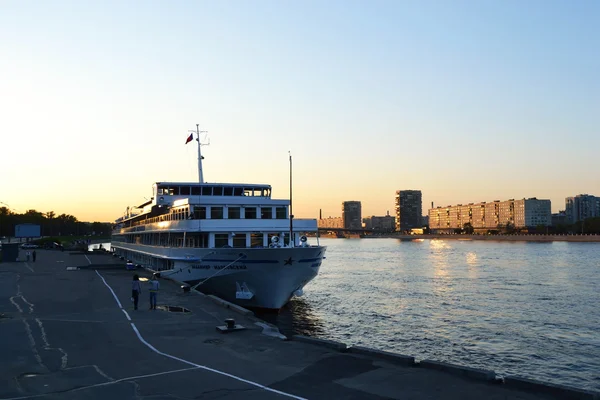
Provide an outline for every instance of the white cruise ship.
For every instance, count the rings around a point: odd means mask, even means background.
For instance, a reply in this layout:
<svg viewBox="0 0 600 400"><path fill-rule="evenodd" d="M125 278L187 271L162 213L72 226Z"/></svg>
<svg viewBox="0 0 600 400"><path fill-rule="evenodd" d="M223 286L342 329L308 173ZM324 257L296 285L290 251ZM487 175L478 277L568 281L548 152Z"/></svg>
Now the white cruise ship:
<svg viewBox="0 0 600 400"><path fill-rule="evenodd" d="M243 183L207 183L203 181L201 146L197 129L199 183L160 182L154 183L152 198L134 209L128 209L126 215L116 221L110 245L116 253L152 271L160 271L162 277L168 277L187 283L201 291L249 308L281 309L293 295L302 295L304 286L317 275L326 251L326 246L309 244L305 233L317 233L317 219L293 219L291 199L271 199L271 185Z"/></svg>

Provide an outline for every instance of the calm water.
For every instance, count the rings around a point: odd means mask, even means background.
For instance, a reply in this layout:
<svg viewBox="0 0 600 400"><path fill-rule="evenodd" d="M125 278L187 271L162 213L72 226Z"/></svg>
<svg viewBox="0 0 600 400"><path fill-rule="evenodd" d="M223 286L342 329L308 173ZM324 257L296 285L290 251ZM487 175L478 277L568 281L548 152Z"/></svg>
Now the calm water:
<svg viewBox="0 0 600 400"><path fill-rule="evenodd" d="M514 243L479 241L439 240L403 241L392 239L321 239L321 243L328 246L327 257L317 278L306 287L304 297L293 301L277 316L261 316L278 325L283 332L304 334L411 355L419 359L432 359L494 370L499 376L516 375L588 389L600 390L600 243Z"/></svg>

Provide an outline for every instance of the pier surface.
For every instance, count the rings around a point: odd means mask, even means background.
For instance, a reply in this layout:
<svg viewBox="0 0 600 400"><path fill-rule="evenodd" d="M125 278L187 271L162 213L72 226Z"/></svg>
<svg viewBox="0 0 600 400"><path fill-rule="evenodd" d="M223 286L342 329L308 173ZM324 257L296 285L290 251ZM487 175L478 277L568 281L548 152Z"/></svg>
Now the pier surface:
<svg viewBox="0 0 600 400"><path fill-rule="evenodd" d="M283 399L513 399L598 398L592 393L577 393L538 389L519 380L529 391L489 381L485 372L465 369L463 375L434 362L418 367L410 364L410 358L358 348L349 352L336 342L302 340L285 340L264 334L259 320L223 307L207 296L181 291L177 283L162 278L158 305L185 308L191 312L171 312L164 310L149 310L148 288L144 281L139 310L134 310L130 300L133 271L126 271L123 262L103 253L90 254L37 250L37 262L0 263L0 399ZM234 318L237 325L247 329L222 334L217 329L228 318ZM136 272L142 277L150 276L144 270Z"/></svg>

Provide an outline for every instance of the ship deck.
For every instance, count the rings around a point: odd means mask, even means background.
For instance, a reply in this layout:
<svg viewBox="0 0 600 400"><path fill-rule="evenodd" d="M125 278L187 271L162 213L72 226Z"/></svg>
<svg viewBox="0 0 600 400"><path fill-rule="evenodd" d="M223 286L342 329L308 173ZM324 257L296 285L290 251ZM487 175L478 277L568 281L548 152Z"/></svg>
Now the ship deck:
<svg viewBox="0 0 600 400"><path fill-rule="evenodd" d="M394 359L340 351L338 344L326 342L309 343L299 340L283 340L263 334L258 319L224 307L207 296L194 293L183 293L176 282L161 280L158 305L186 308L188 313L148 309L148 292L146 287L140 299L140 310L134 311L130 300L132 272L126 271L124 263L106 254L88 254L37 250L37 262L0 263L0 399L48 398L53 399L138 399L147 397L154 399L281 399L285 398L336 399L519 399L527 400L559 398L574 394L581 398L593 398L598 394L579 392L563 392L560 388L538 387L526 391L503 384L475 379L478 371L471 371L472 378L430 368L401 365L405 358ZM223 334L216 330L228 318L234 318L237 324L247 328ZM148 277L147 273L139 271L140 276Z"/></svg>

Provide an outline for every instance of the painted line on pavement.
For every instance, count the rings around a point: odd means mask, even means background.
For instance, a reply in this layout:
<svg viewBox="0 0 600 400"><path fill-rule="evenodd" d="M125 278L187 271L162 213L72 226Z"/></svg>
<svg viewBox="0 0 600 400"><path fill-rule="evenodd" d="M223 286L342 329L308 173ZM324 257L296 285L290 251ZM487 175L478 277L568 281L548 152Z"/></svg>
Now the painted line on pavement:
<svg viewBox="0 0 600 400"><path fill-rule="evenodd" d="M26 262L24 263L25 265L31 272L35 272L31 266L28 266L30 265Z"/></svg>
<svg viewBox="0 0 600 400"><path fill-rule="evenodd" d="M163 372L144 375L135 376L127 377L119 379L92 385L80 387L62 392L60 394L64 394L88 389L105 386L128 381L138 379L148 378L153 377L170 374L194 370L199 369L196 367L189 368L167 371ZM0 399L1 400L21 400L52 396L59 394L59 393L54 392L48 393L35 395L16 397ZM100 374L103 375L107 377L105 374Z"/></svg>
<svg viewBox="0 0 600 400"><path fill-rule="evenodd" d="M105 285L111 292L120 309L123 309L122 305L116 295L112 288L108 284L102 275L96 270L95 269L96 274L101 278Z"/></svg>
<svg viewBox="0 0 600 400"><path fill-rule="evenodd" d="M129 315L125 309L121 309L125 315L128 320L131 321L131 319Z"/></svg>
<svg viewBox="0 0 600 400"><path fill-rule="evenodd" d="M191 362L163 352L157 349L145 340L141 335L139 331L133 322L131 323L132 328L141 342L157 354L173 359L200 369L202 369L216 373L259 388L277 394L299 400L307 400L305 398L270 388L264 385L218 370ZM99 272L95 270L96 274L101 278L104 283L111 292L120 309L123 309L121 302L118 299L114 291Z"/></svg>

